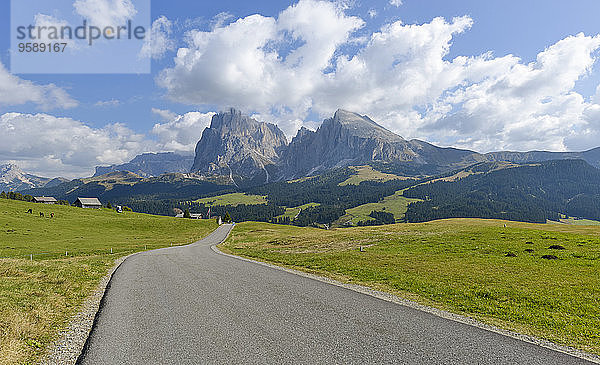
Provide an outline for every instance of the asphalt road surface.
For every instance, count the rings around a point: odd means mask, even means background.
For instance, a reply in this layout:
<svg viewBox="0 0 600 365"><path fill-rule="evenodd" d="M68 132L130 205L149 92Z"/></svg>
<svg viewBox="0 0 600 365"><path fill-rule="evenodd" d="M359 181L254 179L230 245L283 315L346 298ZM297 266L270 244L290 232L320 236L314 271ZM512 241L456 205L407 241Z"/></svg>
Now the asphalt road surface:
<svg viewBox="0 0 600 365"><path fill-rule="evenodd" d="M78 364L261 364L363 364L367 363L424 364L582 364L589 363L569 355L383 300L340 287L264 266L215 253L210 247L225 239L232 226L223 225L205 239L191 245L145 252L128 258L114 274L90 337Z"/></svg>

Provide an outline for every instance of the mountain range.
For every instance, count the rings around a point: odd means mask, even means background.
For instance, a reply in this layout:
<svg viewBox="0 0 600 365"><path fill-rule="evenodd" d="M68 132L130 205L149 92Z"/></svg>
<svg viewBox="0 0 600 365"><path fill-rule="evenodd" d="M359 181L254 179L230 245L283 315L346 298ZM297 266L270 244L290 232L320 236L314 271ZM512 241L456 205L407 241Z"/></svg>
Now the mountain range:
<svg viewBox="0 0 600 365"><path fill-rule="evenodd" d="M478 163L505 161L519 164L561 159L581 159L600 169L600 147L585 152L556 152L540 151L518 152L504 151L481 154L470 150L451 148L442 148L417 139L407 140L381 126L367 116L339 109L331 118L326 119L315 132L302 127L289 143L284 134L275 124L260 122L233 108L213 116L210 126L204 130L201 138L197 144L194 157L171 152L161 153L147 153L137 156L126 164L96 167L95 178L117 171L129 171L141 178L159 177L164 174L192 174L186 176L241 187L256 186L270 182L296 179L319 174L331 169L350 166L377 165L379 169L405 176L430 176L448 172ZM67 180L62 178L48 179L25 173L15 165L1 165L0 170L0 189L18 191L30 189L55 187Z"/></svg>
<svg viewBox="0 0 600 365"><path fill-rule="evenodd" d="M468 150L452 148L442 148L417 139L407 140L381 126L368 117L340 109L330 118L326 119L315 132L302 127L288 145L283 133L276 125L257 121L234 109L214 115L210 127L205 130L196 148L196 155L191 173L228 176L233 184L240 185L256 185L273 181L294 179L312 175L334 168L375 163L395 164L423 174L442 173L482 162L507 161L517 163L538 162L557 159L582 159L596 167L600 167L600 148L584 152L550 152L542 151L520 152L495 152L483 154Z"/></svg>
<svg viewBox="0 0 600 365"><path fill-rule="evenodd" d="M303 127L289 143L284 134L275 124L260 122L234 109L213 116L210 126L204 130L193 157L171 153L143 154L126 164L97 168L95 176L67 181L59 179L50 180L26 174L13 165L4 167L0 176L6 190L20 190L24 194L35 196L45 195L72 201L79 196L97 196L103 201L129 205L138 211L157 214L171 214L173 208L207 209L194 200L199 198L236 192L266 197L269 205L247 205L213 208L229 212L239 220L250 219L273 221L288 208L299 208L292 223L301 225L316 224L370 224L379 222L353 209L372 204L377 205L364 209L385 209L384 198L399 200L389 206L397 211L377 211L371 216L382 217L383 221L421 221L450 217L482 217L544 222L548 219L556 220L565 215L600 220L600 148L582 152L550 152L544 151L479 153L465 149L443 148L417 139L407 140L381 126L366 116L340 109L314 132ZM413 203L400 210L407 198Z"/></svg>
<svg viewBox="0 0 600 365"><path fill-rule="evenodd" d="M158 176L167 173L185 173L189 172L194 161L194 156L186 156L170 152L164 153L145 153L137 156L129 162L124 164L107 166L96 166L94 177L104 175L111 172L120 171L128 171L143 177L149 177Z"/></svg>

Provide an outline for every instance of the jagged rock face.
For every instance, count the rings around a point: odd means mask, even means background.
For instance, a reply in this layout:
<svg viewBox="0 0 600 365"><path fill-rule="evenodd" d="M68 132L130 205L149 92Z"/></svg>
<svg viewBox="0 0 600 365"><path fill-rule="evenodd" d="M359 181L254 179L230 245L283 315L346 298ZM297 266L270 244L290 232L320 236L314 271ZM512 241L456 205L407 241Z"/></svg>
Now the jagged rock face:
<svg viewBox="0 0 600 365"><path fill-rule="evenodd" d="M421 141L408 141L379 125L366 116L361 115L343 110L338 110L332 118L326 119L316 132L301 129L296 137L292 141L282 157L282 169L286 178L296 177L335 167L361 164L374 161L395 162L413 162L418 164L433 163L439 159L439 148ZM448 159L454 160L463 158L462 154L469 157L474 152L451 149L454 156Z"/></svg>
<svg viewBox="0 0 600 365"><path fill-rule="evenodd" d="M166 173L188 173L194 161L194 156L185 156L170 152L165 153L147 153L137 156L132 160L126 164L107 166L97 166L94 176L99 176L116 171L127 171L132 172L143 177L152 177L159 176Z"/></svg>
<svg viewBox="0 0 600 365"><path fill-rule="evenodd" d="M50 179L37 176L23 172L17 165L11 164L0 165L0 191L20 191L33 188L44 187L50 180Z"/></svg>
<svg viewBox="0 0 600 365"><path fill-rule="evenodd" d="M281 150L287 146L287 140L283 132L276 126L272 124L259 122L234 109L220 113L213 116L210 127L205 129L201 138L196 147L196 155L191 172L203 174L228 175L233 182L237 179L254 180L258 183L268 182L278 160Z"/></svg>

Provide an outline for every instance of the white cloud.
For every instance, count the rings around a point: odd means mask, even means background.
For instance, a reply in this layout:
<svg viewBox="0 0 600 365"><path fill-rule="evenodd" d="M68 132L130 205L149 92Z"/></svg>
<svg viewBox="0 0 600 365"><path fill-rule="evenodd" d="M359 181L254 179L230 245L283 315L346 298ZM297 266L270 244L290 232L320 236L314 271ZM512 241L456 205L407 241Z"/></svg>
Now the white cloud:
<svg viewBox="0 0 600 365"><path fill-rule="evenodd" d="M377 10L375 9L370 9L368 12L369 17L372 18L376 17L377 15Z"/></svg>
<svg viewBox="0 0 600 365"><path fill-rule="evenodd" d="M234 17L231 13L227 12L221 12L213 17L212 22L212 29L221 28L226 22Z"/></svg>
<svg viewBox="0 0 600 365"><path fill-rule="evenodd" d="M172 22L164 16L161 16L153 22L151 29L150 36L145 38L144 44L140 52L140 57L148 57L156 59L162 58L169 51L175 51L175 41L171 38L172 34Z"/></svg>
<svg viewBox="0 0 600 365"><path fill-rule="evenodd" d="M14 161L27 171L44 176L54 176L79 177L93 174L94 166L99 165L121 163L127 162L137 154L154 148L153 143L146 140L144 135L137 134L119 123L111 124L99 129L90 127L81 122L68 118L61 118L45 114L36 114L8 113L0 116L0 161Z"/></svg>
<svg viewBox="0 0 600 365"><path fill-rule="evenodd" d="M120 105L121 103L120 101L115 99L110 99L112 100L100 101L96 102L94 105L98 107L115 107Z"/></svg>
<svg viewBox="0 0 600 365"><path fill-rule="evenodd" d="M159 123L155 124L151 132L157 137L158 141L159 149L164 151L187 152L194 152L197 143L200 139L205 128L209 126L212 118L215 113L211 112L207 113L191 112L181 115L171 115L171 112L157 109L152 109L153 112L164 118L171 118L165 123Z"/></svg>
<svg viewBox="0 0 600 365"><path fill-rule="evenodd" d="M365 24L359 18L346 16L334 3L306 0L284 10L277 19L258 15L252 15L210 32L194 31L189 32L187 38L188 47L178 49L174 67L163 71L158 78L158 83L167 89L172 99L192 104L217 104L223 107L232 105L251 110L266 111L277 105L303 111L312 105L309 97L323 80L325 71L332 65L332 57L339 46L348 42L351 33ZM300 44L287 52L291 44Z"/></svg>
<svg viewBox="0 0 600 365"><path fill-rule="evenodd" d="M403 5L403 1L401 0L390 0L389 3L391 5L397 7L399 7Z"/></svg>
<svg viewBox="0 0 600 365"><path fill-rule="evenodd" d="M62 27L66 27L71 25L65 20L61 19L48 15L39 13L35 15L34 20L35 25L37 30L46 29L44 30L52 29L56 29L59 33ZM50 42L56 42L56 39L49 38L51 31L40 31L36 36L39 42L47 43ZM71 50L79 48L79 47L76 41L72 39L65 38L60 41L68 44L68 49Z"/></svg>
<svg viewBox="0 0 600 365"><path fill-rule="evenodd" d="M440 17L423 24L405 24L400 21L387 24L361 42L354 38L354 32L365 24L360 18L349 16L335 3L312 0L301 0L275 17L249 16L208 32L190 31L187 37L187 47L178 49L173 67L164 69L156 82L166 89L168 97L179 102L197 105L236 106L259 115L266 120L277 120L289 136L308 115L329 116L340 107L366 114L390 129L408 138L418 137L447 145L456 145L483 151L503 149L575 149L597 145L590 136L600 129L596 111L600 95L587 99L574 90L575 83L589 73L596 60L600 38L581 35L568 37L542 51L534 62L526 63L514 55L497 57L490 53L472 57L461 56L448 58L453 39L470 28L473 22L469 17L458 17L448 21ZM345 55L348 44L359 50Z"/></svg>
<svg viewBox="0 0 600 365"><path fill-rule="evenodd" d="M6 69L2 63L0 63L0 106L20 105L31 102L37 105L43 110L47 110L55 108L71 108L77 106L78 102L71 97L65 90L52 84L44 85L38 85L28 80L24 80L11 74Z"/></svg>
<svg viewBox="0 0 600 365"><path fill-rule="evenodd" d="M137 11L131 0L76 0L73 5L76 13L89 20L91 24L101 27L122 25L128 20L133 18L137 13Z"/></svg>
<svg viewBox="0 0 600 365"><path fill-rule="evenodd" d="M500 60L475 60L466 68L466 72L483 67L491 67L484 78L459 88L441 99L441 103L451 105L462 105L461 109L442 118L428 127L463 139L463 145L486 151L501 149L538 149L561 150L587 148L583 144L575 142L579 134L583 138L591 133L591 129L598 128L598 122L594 127L589 120L598 120L595 111L600 106L585 101L583 96L573 91L576 81L585 76L590 70L595 61L591 54L600 47L600 36L590 37L580 34L562 40L539 53L536 60L528 64L521 63L519 59L513 56L507 56Z"/></svg>
<svg viewBox="0 0 600 365"><path fill-rule="evenodd" d="M177 114L169 110L164 110L156 108L152 108L151 111L155 114L161 117L161 120L166 121L170 121L177 118L178 116Z"/></svg>

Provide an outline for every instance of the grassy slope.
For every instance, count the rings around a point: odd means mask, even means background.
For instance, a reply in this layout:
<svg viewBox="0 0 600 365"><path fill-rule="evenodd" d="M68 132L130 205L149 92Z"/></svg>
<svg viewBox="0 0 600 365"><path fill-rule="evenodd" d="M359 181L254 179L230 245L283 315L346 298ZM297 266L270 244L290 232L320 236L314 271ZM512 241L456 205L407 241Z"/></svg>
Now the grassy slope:
<svg viewBox="0 0 600 365"><path fill-rule="evenodd" d="M188 243L206 235L217 226L213 221L187 220L130 213L120 215L110 210L89 210L70 207L44 205L0 199L0 258L0 294L0 364L33 363L43 354L43 350L65 326L71 316L77 312L85 298L95 289L99 281L113 264L115 258L131 253L148 249ZM34 215L24 213L30 208L34 209ZM39 211L45 212L46 218L39 217ZM51 212L55 212L55 219L48 218ZM36 254L31 262L30 253ZM114 254L109 254L112 247Z"/></svg>
<svg viewBox="0 0 600 365"><path fill-rule="evenodd" d="M318 203L308 203L297 207L289 208L286 207L285 212L284 214L276 217L277 218L289 217L292 220L298 215L301 209L305 209L309 207L313 207L321 205Z"/></svg>
<svg viewBox="0 0 600 365"><path fill-rule="evenodd" d="M539 225L491 220L455 219L418 224L400 224L388 226L324 230L257 223L238 223L231 237L222 247L227 252L318 273L345 281L360 283L454 312L466 314L499 326L580 348L600 354L600 228L591 226ZM557 255L559 260L545 260L540 257L547 254ZM549 245L561 244L566 250L550 250ZM365 252L359 252L358 245L366 246ZM507 252L514 252L517 257L506 257ZM525 249L533 249L534 253L526 253Z"/></svg>
<svg viewBox="0 0 600 365"><path fill-rule="evenodd" d="M338 184L339 186L352 185L358 185L364 181L372 181L385 182L390 180L401 179L407 179L404 177L398 176L393 174L383 173L379 171L375 170L370 166L359 166L355 167L350 167L357 172L346 180Z"/></svg>
<svg viewBox="0 0 600 365"><path fill-rule="evenodd" d="M404 190L400 190L393 195L386 197L381 201L377 203L369 203L346 210L346 214L337 221L337 224L343 225L350 220L354 226L360 221L365 221L374 220L368 215L373 211L383 211L394 214L394 216L397 222L403 219L409 204L415 201L419 201L419 199L405 198L407 197L402 196Z"/></svg>
<svg viewBox="0 0 600 365"><path fill-rule="evenodd" d="M560 222L564 224L575 225L600 225L600 221L591 220L587 219L578 219L571 218L567 219L561 219ZM551 221L550 221L550 223L556 223Z"/></svg>
<svg viewBox="0 0 600 365"><path fill-rule="evenodd" d="M202 203L209 206L222 205L232 205L236 206L241 204L252 205L267 204L267 200L264 196L254 195L247 195L244 193L231 193L212 197L210 197L197 200L197 202Z"/></svg>

